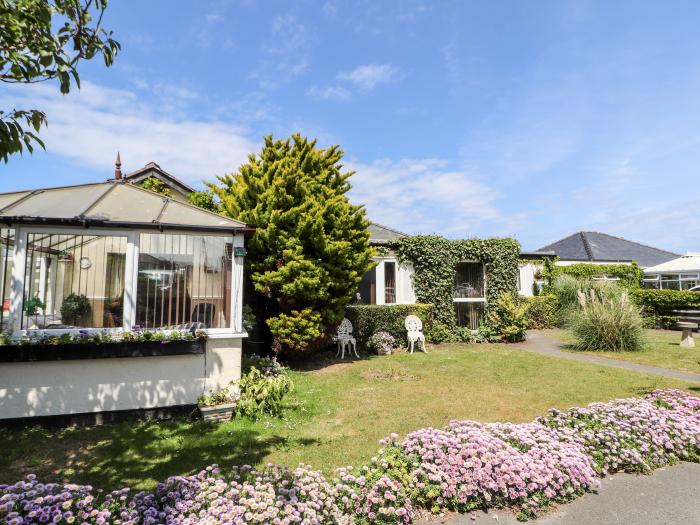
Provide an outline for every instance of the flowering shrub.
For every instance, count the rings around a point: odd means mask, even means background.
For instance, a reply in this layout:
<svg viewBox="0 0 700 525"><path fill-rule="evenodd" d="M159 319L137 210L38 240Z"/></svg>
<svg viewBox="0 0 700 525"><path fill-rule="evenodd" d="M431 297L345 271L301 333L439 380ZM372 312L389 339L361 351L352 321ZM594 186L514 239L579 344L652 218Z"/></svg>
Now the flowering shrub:
<svg viewBox="0 0 700 525"><path fill-rule="evenodd" d="M584 408L573 408L566 411L551 410L547 416L539 418L540 422L563 433L570 433L584 448L586 452L595 462L596 471L601 474L621 471L646 473L656 468L683 460L700 462L700 400L678 390L654 391L644 399L635 398L614 400L606 403L594 403Z"/></svg>
<svg viewBox="0 0 700 525"><path fill-rule="evenodd" d="M295 524L320 525L351 521L360 525L378 524L397 525L411 522L417 509L466 511L492 507L518 508L520 520L532 517L552 503L568 501L597 485L597 475L618 471L643 472L681 460L700 461L700 399L678 390L654 391L644 398L622 399L561 411L554 410L532 423L518 424L454 421L442 429L427 428L409 434L401 441L396 433L381 442L385 446L369 464L358 469L341 468L332 484L319 473L303 465L293 470L271 465L259 472L248 466L234 467L226 478L215 465L195 475L171 477L152 491L132 494L125 488L97 498L89 486L39 483L33 475L12 485L0 485L0 521L13 525L28 523L75 523L95 525Z"/></svg>
<svg viewBox="0 0 700 525"><path fill-rule="evenodd" d="M369 339L367 345L369 349L375 352L379 355L390 355L396 347L396 340L392 335L385 331L381 331L373 334Z"/></svg>
<svg viewBox="0 0 700 525"><path fill-rule="evenodd" d="M242 376L239 382L240 388L240 396L236 409L239 414L256 417L266 413L273 415L277 415L282 411L284 396L293 389L293 383L288 374L288 369L280 364L275 358L262 357L255 355L246 358Z"/></svg>

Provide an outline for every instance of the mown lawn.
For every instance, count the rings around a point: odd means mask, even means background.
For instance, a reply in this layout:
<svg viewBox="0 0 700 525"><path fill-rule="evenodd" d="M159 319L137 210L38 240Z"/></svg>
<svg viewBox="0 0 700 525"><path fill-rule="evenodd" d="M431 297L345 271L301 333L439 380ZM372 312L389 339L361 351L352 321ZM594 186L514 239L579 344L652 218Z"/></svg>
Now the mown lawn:
<svg viewBox="0 0 700 525"><path fill-rule="evenodd" d="M642 364L667 368L689 372L700 373L700 336L695 334L696 348L685 348L680 346L681 332L668 330L645 330L645 344L641 351L633 352L611 352L601 351L581 352L582 353L623 360ZM545 334L558 339L567 345L571 345L575 342L572 333L566 330L554 330L552 331L544 331ZM562 349L574 352L580 352L565 345Z"/></svg>
<svg viewBox="0 0 700 525"><path fill-rule="evenodd" d="M426 426L442 426L452 419L467 418L486 421L528 421L552 407L564 408L623 396L640 395L651 389L673 387L700 393L699 385L590 364L537 355L503 345L444 345L432 348L431 354L400 354L389 357L372 357L353 362L338 363L329 358L319 359L292 374L297 387L284 418L264 418L258 421L240 419L216 427L181 419L162 422L134 422L83 429L0 431L0 483L13 481L32 471L46 480L88 483L105 490L123 486L148 489L169 475L190 473L215 462L220 465L280 463L295 466L301 461L330 473L338 466L362 464L378 450L378 440L392 432L404 433Z"/></svg>

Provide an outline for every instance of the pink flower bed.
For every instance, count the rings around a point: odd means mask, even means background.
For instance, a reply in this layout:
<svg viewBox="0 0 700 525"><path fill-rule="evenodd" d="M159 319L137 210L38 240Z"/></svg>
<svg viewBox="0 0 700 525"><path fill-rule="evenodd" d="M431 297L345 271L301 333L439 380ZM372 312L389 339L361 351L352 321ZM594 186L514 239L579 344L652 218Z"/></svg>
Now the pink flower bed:
<svg viewBox="0 0 700 525"><path fill-rule="evenodd" d="M468 511L479 508L506 507L515 508L523 519L533 516L553 503L568 501L597 485L597 475L617 471L645 472L681 460L700 461L700 399L679 390L656 391L643 398L622 399L561 411L553 410L533 423L520 424L482 423L471 421L454 421L442 429L427 428L411 433L402 440L394 433L382 443L386 445L366 467L340 469L333 483L304 465L292 470L271 465L260 471L236 466L224 477L215 465L195 475L172 477L152 492L131 493L127 488L102 496L94 496L91 487L68 484L41 483L32 475L11 485L0 485L0 520L11 525L28 523L184 525L217 524L323 525L341 522L396 524L409 523L415 516L415 509Z"/></svg>

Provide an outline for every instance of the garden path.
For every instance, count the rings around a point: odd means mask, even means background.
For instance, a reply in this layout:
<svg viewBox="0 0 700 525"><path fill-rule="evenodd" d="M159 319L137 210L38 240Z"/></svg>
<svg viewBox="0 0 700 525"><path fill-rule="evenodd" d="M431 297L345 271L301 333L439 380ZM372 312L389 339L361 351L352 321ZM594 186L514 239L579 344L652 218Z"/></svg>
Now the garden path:
<svg viewBox="0 0 700 525"><path fill-rule="evenodd" d="M529 331L525 342L513 345L526 351L578 361L596 363L602 365L626 369L636 371L641 373L657 375L665 377L700 383L700 363L698 366L698 373L693 373L652 366L624 361L593 355L568 352L561 350L563 343L538 331Z"/></svg>
<svg viewBox="0 0 700 525"><path fill-rule="evenodd" d="M683 463L671 467L660 469L649 475L618 474L603 479L598 493L586 495L570 503L561 505L555 510L530 523L536 525L700 525L700 498L697 491L700 486L700 464ZM506 511L491 512L487 513L483 512L418 521L418 525L435 525L439 524L452 525L514 525L519 523L513 514Z"/></svg>

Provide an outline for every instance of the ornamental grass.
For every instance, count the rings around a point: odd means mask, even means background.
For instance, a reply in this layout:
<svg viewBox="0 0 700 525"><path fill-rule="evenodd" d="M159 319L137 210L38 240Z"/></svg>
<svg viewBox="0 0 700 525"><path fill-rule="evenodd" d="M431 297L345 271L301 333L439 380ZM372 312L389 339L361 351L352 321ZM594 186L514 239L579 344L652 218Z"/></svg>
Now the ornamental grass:
<svg viewBox="0 0 700 525"><path fill-rule="evenodd" d="M180 525L213 524L323 525L336 523L399 524L412 522L418 508L435 512L448 509L463 512L477 509L512 508L521 520L536 516L551 505L572 500L597 486L599 476L615 472L649 473L656 468L680 461L700 461L700 399L679 390L654 391L643 398L620 399L562 411L554 410L530 423L520 424L453 421L445 427L420 429L401 439L395 433L382 441L384 448L364 467L339 469L337 477L331 481L305 465L292 469L271 465L259 471L247 466L235 467L224 474L214 465L195 475L171 477L151 492L132 493L126 488L103 495L88 486L39 482L32 474L12 485L0 485L0 519L11 525L45 523Z"/></svg>

